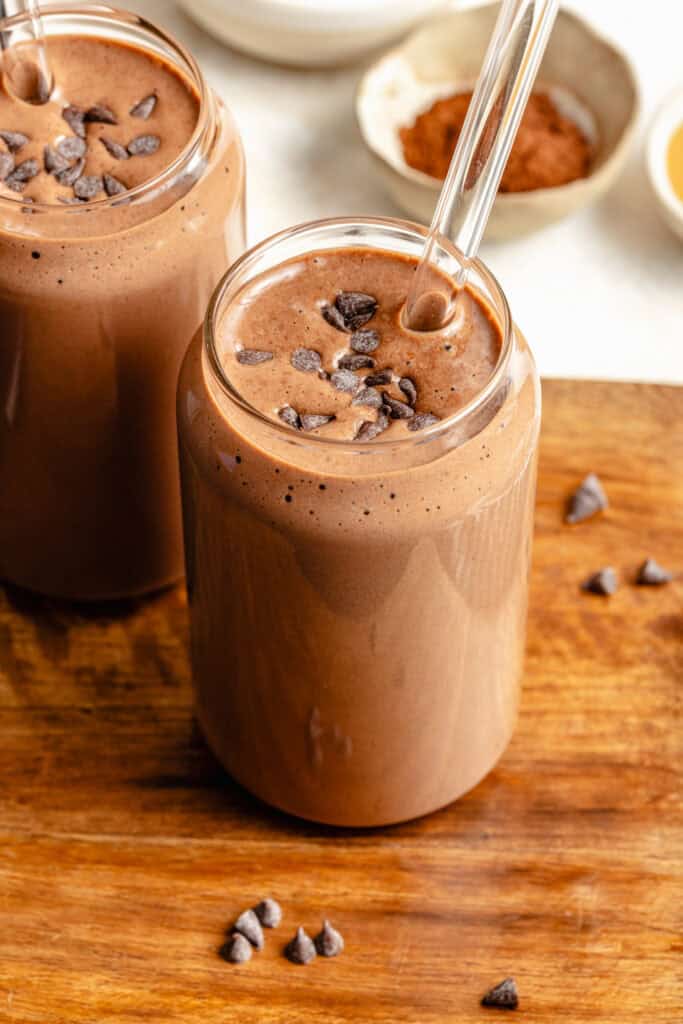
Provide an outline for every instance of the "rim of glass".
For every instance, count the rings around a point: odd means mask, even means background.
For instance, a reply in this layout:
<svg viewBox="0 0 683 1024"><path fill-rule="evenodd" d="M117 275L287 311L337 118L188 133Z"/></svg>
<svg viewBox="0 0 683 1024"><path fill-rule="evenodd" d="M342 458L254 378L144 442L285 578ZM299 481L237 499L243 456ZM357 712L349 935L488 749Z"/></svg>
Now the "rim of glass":
<svg viewBox="0 0 683 1024"><path fill-rule="evenodd" d="M59 211L60 215L82 215L87 212L104 209L137 200L160 187L182 169L199 148L204 131L203 123L208 101L208 87L200 68L190 51L170 33L149 19L134 12L106 4L85 2L74 5L47 2L41 5L41 19L48 22L54 17L72 15L88 15L101 18L103 22L117 22L122 25L133 25L157 36L181 57L191 74L199 95L199 113L193 133L185 146L171 164L152 178L128 190L123 194L84 203L80 206L40 202L31 203L31 211ZM24 11L8 17L0 18L0 27L3 32L16 28L30 20L30 15ZM0 205L19 208L27 204L20 194L16 197L0 194Z"/></svg>
<svg viewBox="0 0 683 1024"><path fill-rule="evenodd" d="M252 265L265 249L276 246L280 242L304 237L314 230L359 227L399 229L424 238L429 231L426 227L405 219L377 217L344 217L320 219L303 223L273 234L249 249L231 265L215 289L206 312L203 327L203 347L208 357L211 370L225 395L244 411L291 443L317 445L322 447L367 452L390 448L408 448L442 437L475 413L495 394L502 382L509 362L513 343L513 324L508 302L496 278L478 258L470 262L500 304L502 315L502 344L497 364L487 383L476 396L450 416L408 438L377 440L360 445L356 442L342 439L330 439L310 434L300 435L285 425L277 422L245 400L232 384L220 360L215 342L216 321L225 295L237 276ZM461 253L451 241L442 237L439 244L451 251L458 261L463 259ZM359 248L364 246L359 238Z"/></svg>

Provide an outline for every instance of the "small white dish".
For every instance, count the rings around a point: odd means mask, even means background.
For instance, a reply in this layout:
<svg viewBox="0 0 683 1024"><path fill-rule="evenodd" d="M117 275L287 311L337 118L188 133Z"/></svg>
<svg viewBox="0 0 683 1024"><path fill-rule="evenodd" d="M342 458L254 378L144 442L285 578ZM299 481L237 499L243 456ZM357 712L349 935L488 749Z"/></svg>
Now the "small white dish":
<svg viewBox="0 0 683 1024"><path fill-rule="evenodd" d="M179 0L185 11L207 31L235 48L265 60L307 67L319 67L352 62L397 38L426 17L447 6L448 0Z"/></svg>
<svg viewBox="0 0 683 1024"><path fill-rule="evenodd" d="M649 131L646 149L646 162L650 182L664 220L679 237L683 240L683 200L676 194L667 168L668 152L673 135L683 123L683 86L668 96L656 114Z"/></svg>

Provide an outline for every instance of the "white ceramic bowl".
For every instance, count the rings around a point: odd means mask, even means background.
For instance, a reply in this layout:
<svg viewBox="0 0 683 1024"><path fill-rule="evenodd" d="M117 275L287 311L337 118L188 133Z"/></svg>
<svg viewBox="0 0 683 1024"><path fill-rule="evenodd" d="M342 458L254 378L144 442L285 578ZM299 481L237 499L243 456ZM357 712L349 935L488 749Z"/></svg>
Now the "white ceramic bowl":
<svg viewBox="0 0 683 1024"><path fill-rule="evenodd" d="M281 63L310 67L333 65L351 62L397 38L427 16L447 6L447 0L178 0L189 15L212 34L240 50L260 58Z"/></svg>
<svg viewBox="0 0 683 1024"><path fill-rule="evenodd" d="M683 201L674 191L667 169L667 158L669 145L673 134L683 122L683 88L680 88L666 99L655 116L649 132L646 150L647 169L650 181L664 219L676 234L683 239Z"/></svg>

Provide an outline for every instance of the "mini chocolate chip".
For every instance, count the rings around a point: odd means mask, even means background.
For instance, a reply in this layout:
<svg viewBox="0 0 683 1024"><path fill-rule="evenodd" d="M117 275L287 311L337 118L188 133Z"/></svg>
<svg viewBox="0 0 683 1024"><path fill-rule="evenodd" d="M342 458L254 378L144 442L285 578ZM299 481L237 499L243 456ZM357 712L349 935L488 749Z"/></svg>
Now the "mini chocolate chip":
<svg viewBox="0 0 683 1024"><path fill-rule="evenodd" d="M301 429L301 420L296 410L288 404L278 410L278 417L285 423L295 429Z"/></svg>
<svg viewBox="0 0 683 1024"><path fill-rule="evenodd" d="M58 183L63 186L72 187L82 174L85 166L85 161L81 158L73 166L69 167L63 171L55 173L55 177Z"/></svg>
<svg viewBox="0 0 683 1024"><path fill-rule="evenodd" d="M581 522L608 507L608 500L601 483L596 474L590 473L585 478L577 489L571 496L569 500L567 512L565 516L565 522L573 524Z"/></svg>
<svg viewBox="0 0 683 1024"><path fill-rule="evenodd" d="M299 927L295 935L292 939L286 946L284 952L285 957L293 963L303 965L310 963L316 956L316 951L315 946L312 940L306 933L302 927Z"/></svg>
<svg viewBox="0 0 683 1024"><path fill-rule="evenodd" d="M379 334L373 329L362 329L354 332L350 340L350 347L356 352L365 354L369 354L375 351L379 345Z"/></svg>
<svg viewBox="0 0 683 1024"><path fill-rule="evenodd" d="M9 130L2 130L0 133L0 137L6 144L10 152L14 153L18 151L30 141L28 136L20 132Z"/></svg>
<svg viewBox="0 0 683 1024"><path fill-rule="evenodd" d="M282 911L278 902L271 898L263 899L253 910L263 926L269 928L275 928L279 926L282 918Z"/></svg>
<svg viewBox="0 0 683 1024"><path fill-rule="evenodd" d="M514 978L507 978L500 983L489 990L481 999L481 1005L485 1007L514 1010L518 1007L518 994L516 984Z"/></svg>
<svg viewBox="0 0 683 1024"><path fill-rule="evenodd" d="M40 169L38 161L34 159L29 159L16 166L12 172L6 177L5 181L6 185L14 191L21 192L25 186L25 184L38 174Z"/></svg>
<svg viewBox="0 0 683 1024"><path fill-rule="evenodd" d="M417 398L417 390L412 378L404 377L399 380L399 388L403 393L411 406L415 405Z"/></svg>
<svg viewBox="0 0 683 1024"><path fill-rule="evenodd" d="M236 964L248 962L252 956L252 947L248 940L241 933L234 933L221 948L219 952L221 957L228 962Z"/></svg>
<svg viewBox="0 0 683 1024"><path fill-rule="evenodd" d="M392 377L392 372L389 370L382 370L374 374L365 377L365 384L368 386L378 386L391 383Z"/></svg>
<svg viewBox="0 0 683 1024"><path fill-rule="evenodd" d="M382 393L371 387L364 387L352 398L352 405L361 406L365 406L377 409L381 408L383 404Z"/></svg>
<svg viewBox="0 0 683 1024"><path fill-rule="evenodd" d="M412 407L406 403L393 398L384 391L383 396L384 402L389 408L392 419L411 419L414 415L414 411Z"/></svg>
<svg viewBox="0 0 683 1024"><path fill-rule="evenodd" d="M110 197L120 195L126 192L127 188L120 180L113 176L106 173L103 177L105 192Z"/></svg>
<svg viewBox="0 0 683 1024"><path fill-rule="evenodd" d="M85 156L87 148L85 140L77 136L67 136L59 141L56 148L60 155L69 161L73 161Z"/></svg>
<svg viewBox="0 0 683 1024"><path fill-rule="evenodd" d="M254 366L264 363L273 359L273 353L268 351L243 348L237 351L236 356L237 362L243 365Z"/></svg>
<svg viewBox="0 0 683 1024"><path fill-rule="evenodd" d="M340 292L335 298L335 305L341 314L346 328L355 332L373 317L377 309L377 300L373 297L364 293L356 292Z"/></svg>
<svg viewBox="0 0 683 1024"><path fill-rule="evenodd" d="M370 369L375 367L375 362L373 358L368 355L350 353L346 353L340 357L338 364L338 368L351 370L353 371L366 368Z"/></svg>
<svg viewBox="0 0 683 1024"><path fill-rule="evenodd" d="M301 417L301 426L304 431L312 431L321 427L336 419L336 414L303 414Z"/></svg>
<svg viewBox="0 0 683 1024"><path fill-rule="evenodd" d="M75 196L80 199L84 200L88 200L92 199L104 190L104 184L101 176L89 175L80 177L75 182L73 187Z"/></svg>
<svg viewBox="0 0 683 1024"><path fill-rule="evenodd" d="M118 124L118 120L111 109L101 104L96 104L91 107L85 112L84 119L87 122L114 125Z"/></svg>
<svg viewBox="0 0 683 1024"><path fill-rule="evenodd" d="M328 920L324 920L322 929L314 940L315 946L319 955L326 957L333 957L339 955L344 949L344 940L341 934L332 926Z"/></svg>
<svg viewBox="0 0 683 1024"><path fill-rule="evenodd" d="M14 157L10 153L0 152L0 181L4 181L13 170L15 165Z"/></svg>
<svg viewBox="0 0 683 1024"><path fill-rule="evenodd" d="M139 136L130 141L127 146L128 152L131 156L137 156L150 155L154 153L158 150L161 141L159 136L149 134Z"/></svg>
<svg viewBox="0 0 683 1024"><path fill-rule="evenodd" d="M359 428L353 440L365 442L372 440L389 427L390 423L390 418L384 413L380 411L375 421L364 421Z"/></svg>
<svg viewBox="0 0 683 1024"><path fill-rule="evenodd" d="M321 356L316 350L300 347L293 351L290 360L292 366L296 369L302 372L317 372L321 367Z"/></svg>
<svg viewBox="0 0 683 1024"><path fill-rule="evenodd" d="M661 566L653 558L647 558L640 567L636 580L636 584L655 586L664 584L673 580L673 574Z"/></svg>
<svg viewBox="0 0 683 1024"><path fill-rule="evenodd" d="M69 160L54 149L50 145L46 145L43 152L44 166L47 173L54 174L64 171L69 167Z"/></svg>
<svg viewBox="0 0 683 1024"><path fill-rule="evenodd" d="M142 99L133 106L129 112L131 116L147 120L154 110L157 102L157 96L154 94L150 94Z"/></svg>
<svg viewBox="0 0 683 1024"><path fill-rule="evenodd" d="M321 312L324 319L332 326L341 331L347 331L343 316L335 306L330 304L324 304L321 308Z"/></svg>
<svg viewBox="0 0 683 1024"><path fill-rule="evenodd" d="M62 116L73 132L76 135L83 139L86 137L86 130L84 122L85 116L85 111L74 105L68 105L62 111Z"/></svg>
<svg viewBox="0 0 683 1024"><path fill-rule="evenodd" d="M441 418L431 413L418 413L407 424L409 430L414 432L422 430L439 422Z"/></svg>
<svg viewBox="0 0 683 1024"><path fill-rule="evenodd" d="M264 937L260 922L253 909L247 909L238 918L234 926L234 930L245 936L256 949L261 950L264 944Z"/></svg>
<svg viewBox="0 0 683 1024"><path fill-rule="evenodd" d="M344 392L353 393L359 388L360 382L358 378L352 371L344 369L340 369L331 374L330 380L335 389Z"/></svg>
<svg viewBox="0 0 683 1024"><path fill-rule="evenodd" d="M582 590L595 594L607 596L614 594L617 590L618 584L616 573L614 569L610 567L605 567L594 573L585 580L582 585Z"/></svg>
<svg viewBox="0 0 683 1024"><path fill-rule="evenodd" d="M126 148L114 140L106 136L101 136L99 139L111 156L118 160L125 160L129 158L129 154Z"/></svg>

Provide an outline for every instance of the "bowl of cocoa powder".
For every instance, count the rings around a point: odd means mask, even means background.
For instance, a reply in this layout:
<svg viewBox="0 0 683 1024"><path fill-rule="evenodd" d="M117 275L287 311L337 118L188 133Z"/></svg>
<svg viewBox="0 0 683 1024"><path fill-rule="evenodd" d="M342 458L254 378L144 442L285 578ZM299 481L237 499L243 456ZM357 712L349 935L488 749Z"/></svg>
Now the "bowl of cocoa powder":
<svg viewBox="0 0 683 1024"><path fill-rule="evenodd" d="M534 232L582 208L608 191L623 167L634 132L639 107L638 84L629 59L577 15L561 9L504 174L487 230L488 238L508 238ZM473 88L497 17L498 3L463 10L432 20L368 69L357 92L357 113L360 130L397 205L415 218L428 224L466 115Z"/></svg>

